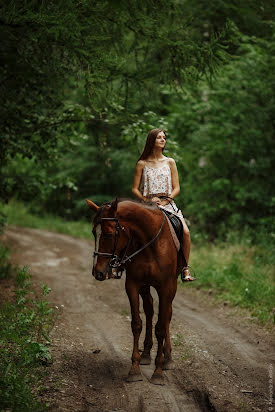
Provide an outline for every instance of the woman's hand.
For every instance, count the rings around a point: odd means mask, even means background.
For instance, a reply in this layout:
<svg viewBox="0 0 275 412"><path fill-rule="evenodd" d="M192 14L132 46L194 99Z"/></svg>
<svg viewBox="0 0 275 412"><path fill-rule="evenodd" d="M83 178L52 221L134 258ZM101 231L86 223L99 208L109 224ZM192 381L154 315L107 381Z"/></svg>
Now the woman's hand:
<svg viewBox="0 0 275 412"><path fill-rule="evenodd" d="M158 197L154 197L150 200L153 202L158 203L156 204L161 204L161 199Z"/></svg>
<svg viewBox="0 0 275 412"><path fill-rule="evenodd" d="M170 202L166 199L162 199L160 203L161 206L164 206L168 204Z"/></svg>
<svg viewBox="0 0 275 412"><path fill-rule="evenodd" d="M170 202L166 199L161 199L158 197L154 197L150 200L153 202L157 203L159 205L164 206L168 204Z"/></svg>

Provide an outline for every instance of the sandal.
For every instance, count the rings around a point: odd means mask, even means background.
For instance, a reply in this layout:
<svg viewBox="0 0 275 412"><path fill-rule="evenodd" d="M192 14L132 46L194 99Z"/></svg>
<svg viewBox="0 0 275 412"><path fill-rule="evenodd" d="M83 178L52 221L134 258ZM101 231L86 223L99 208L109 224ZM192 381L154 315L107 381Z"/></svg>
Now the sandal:
<svg viewBox="0 0 275 412"><path fill-rule="evenodd" d="M193 278L188 268L186 267L184 268L183 269L181 273L181 280L184 282L188 282L195 281L196 279L194 276Z"/></svg>

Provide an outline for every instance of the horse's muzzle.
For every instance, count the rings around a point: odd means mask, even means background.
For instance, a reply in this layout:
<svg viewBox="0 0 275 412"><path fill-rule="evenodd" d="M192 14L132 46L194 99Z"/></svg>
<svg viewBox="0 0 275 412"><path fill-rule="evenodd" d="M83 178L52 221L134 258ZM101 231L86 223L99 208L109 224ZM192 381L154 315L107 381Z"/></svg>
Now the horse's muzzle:
<svg viewBox="0 0 275 412"><path fill-rule="evenodd" d="M104 281L106 278L106 273L100 272L95 272L94 275L95 279L100 281Z"/></svg>

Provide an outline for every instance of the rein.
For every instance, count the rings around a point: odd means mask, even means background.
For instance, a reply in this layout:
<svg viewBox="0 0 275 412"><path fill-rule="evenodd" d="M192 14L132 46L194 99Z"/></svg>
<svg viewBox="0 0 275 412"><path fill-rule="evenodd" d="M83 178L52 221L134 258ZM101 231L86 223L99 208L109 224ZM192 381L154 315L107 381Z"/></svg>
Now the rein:
<svg viewBox="0 0 275 412"><path fill-rule="evenodd" d="M125 232L125 228L120 224L118 218L116 217L105 218L103 217L100 218L100 222L103 221L116 221L115 236L115 240L113 248L112 253L108 253L95 251L93 256L99 256L107 258L111 258L108 264L111 268L117 268L118 270L115 277L119 279L121 278L125 263L132 261L130 260L152 244L159 236L163 228L165 221L165 215L162 211L163 216L163 220L160 228L158 232L155 237L148 242L143 246L129 256L127 256L127 252L129 248L132 241L132 237L129 238L128 242L122 257L115 254L116 252L117 244L120 236L119 229Z"/></svg>
<svg viewBox="0 0 275 412"><path fill-rule="evenodd" d="M159 198L162 199L166 199L176 213L180 212L179 211L179 209L178 207L176 211L176 209L172 202L175 200L171 197L166 195L160 195Z"/></svg>

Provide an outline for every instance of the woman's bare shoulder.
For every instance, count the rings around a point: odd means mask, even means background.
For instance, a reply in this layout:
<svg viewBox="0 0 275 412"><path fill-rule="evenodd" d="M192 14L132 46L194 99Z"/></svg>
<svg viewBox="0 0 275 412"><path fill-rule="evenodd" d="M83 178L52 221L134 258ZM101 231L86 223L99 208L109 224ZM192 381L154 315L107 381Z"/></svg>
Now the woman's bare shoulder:
<svg viewBox="0 0 275 412"><path fill-rule="evenodd" d="M174 159L172 158L167 158L168 160L169 165L172 166L176 165L176 163Z"/></svg>
<svg viewBox="0 0 275 412"><path fill-rule="evenodd" d="M138 166L140 167L144 167L146 163L146 161L144 160L139 160L137 163Z"/></svg>
<svg viewBox="0 0 275 412"><path fill-rule="evenodd" d="M139 160L136 165L136 169L138 170L142 170L146 164L146 161L144 160Z"/></svg>

